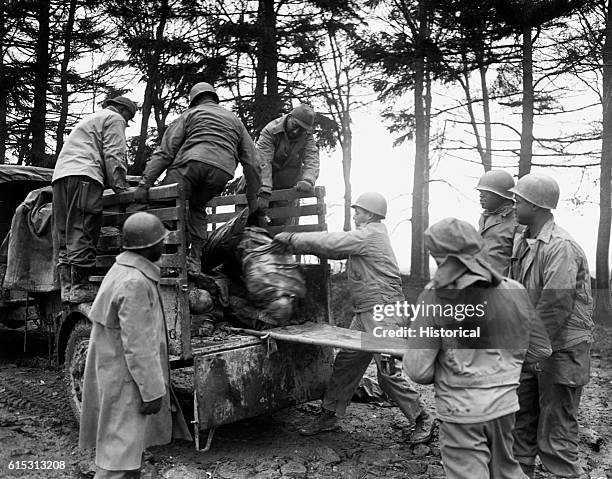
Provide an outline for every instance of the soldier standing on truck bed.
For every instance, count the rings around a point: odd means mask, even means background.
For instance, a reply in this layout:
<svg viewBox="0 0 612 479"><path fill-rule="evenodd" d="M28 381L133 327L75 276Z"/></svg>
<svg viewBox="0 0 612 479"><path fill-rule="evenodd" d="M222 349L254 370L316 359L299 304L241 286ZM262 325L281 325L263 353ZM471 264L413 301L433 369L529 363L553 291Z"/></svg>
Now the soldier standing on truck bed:
<svg viewBox="0 0 612 479"><path fill-rule="evenodd" d="M417 303L425 305L428 311L430 305L480 311L483 315L458 319L420 312L413 318L412 329L456 328L459 323L465 330L482 328L482 333L476 339L436 338L421 338L407 348L403 361L404 371L415 381L422 384L434 384L437 414L440 421L440 445L446 477L450 479L477 478L498 478L517 479L525 477L512 452L513 437L512 432L519 403L516 392L523 362L533 363L547 358L551 353L548 337L530 302L527 291L517 282L501 276L487 260L485 243L470 223L452 218L447 218L431 226L425 233L426 246L438 264L438 268L432 280L418 298Z"/></svg>
<svg viewBox="0 0 612 479"><path fill-rule="evenodd" d="M354 220L357 230L346 232L279 233L275 237L275 242L287 245L297 254L314 254L337 259L348 258L347 273L355 314L349 329L372 333L376 326L397 326L394 318L378 322L374 320L373 310L375 306L404 301L400 272L386 228L380 221L386 217L387 205L385 198L380 194L371 192L360 195L352 206L355 210ZM379 385L398 405L411 424L416 426L407 439L412 444L429 441L432 433L433 420L420 401L419 394L400 370L390 374L381 366L381 355L358 351L340 350L334 361L333 372L322 402L322 413L317 420L300 431L304 436L337 429L356 388L373 358L377 364Z"/></svg>
<svg viewBox="0 0 612 479"><path fill-rule="evenodd" d="M160 268L154 264L163 253L163 241L167 232L159 219L150 213L140 212L128 217L123 228L123 251L105 276L89 314L92 328L85 368L79 443L81 448L96 448L95 462L97 467L95 479L139 478L144 447L169 443L172 437L192 440L179 407L171 398L169 386L169 367L165 319L159 291Z"/></svg>
<svg viewBox="0 0 612 479"><path fill-rule="evenodd" d="M527 227L515 240L511 267L511 277L524 285L536 310L548 333L552 347L552 356L535 367L523 370L518 391L520 409L516 416L514 453L526 473L533 478L535 461L538 454L544 469L558 477L580 477L581 470L578 460L578 425L577 416L583 386L588 383L590 366L590 348L593 328L592 313L593 304L587 260L584 251L569 234L555 223L551 210L556 208L560 193L558 183L548 175L528 174L518 180L516 187L511 190L515 195L517 221Z"/></svg>
<svg viewBox="0 0 612 479"><path fill-rule="evenodd" d="M490 170L480 177L476 190L480 191L480 203L484 210L479 221L479 232L483 238L485 247L484 251L490 264L503 276L509 275L510 259L512 255L513 240L516 233L522 230L515 217L514 208L513 193L509 191L515 185L512 177L508 172L501 170Z"/></svg>
<svg viewBox="0 0 612 479"><path fill-rule="evenodd" d="M273 190L294 188L298 191L311 193L319 174L319 151L313 136L312 131L316 115L314 111L309 105L301 104L285 115L268 123L262 130L256 144L262 180L261 194L263 198L268 198ZM269 206L275 207L290 206L293 202L287 201L278 201ZM272 221L272 225L279 223Z"/></svg>
<svg viewBox="0 0 612 479"><path fill-rule="evenodd" d="M58 157L52 178L54 229L54 247L57 258L62 300L77 303L92 301L96 290L87 282L91 270L95 265L97 241L100 233L102 217L102 195L105 185L117 192L128 190L127 176L125 128L136 112L137 105L126 97L119 96L105 102L105 108L85 118L76 125L66 140Z"/></svg>
<svg viewBox="0 0 612 479"><path fill-rule="evenodd" d="M246 194L251 212L258 210L257 197L260 185L260 177L256 167L255 146L245 127L235 114L219 105L219 98L214 88L209 83L201 82L192 87L189 97L189 108L166 129L159 147L153 154L147 164L135 195L136 202L147 202L148 190L163 171L168 170L162 184L178 183L182 187L189 204L189 214L187 224L187 243L191 245L187 262L188 273L194 275L201 273L201 253L207 236L206 227L206 203L223 191L228 181L232 179L238 162L242 163L247 189Z"/></svg>

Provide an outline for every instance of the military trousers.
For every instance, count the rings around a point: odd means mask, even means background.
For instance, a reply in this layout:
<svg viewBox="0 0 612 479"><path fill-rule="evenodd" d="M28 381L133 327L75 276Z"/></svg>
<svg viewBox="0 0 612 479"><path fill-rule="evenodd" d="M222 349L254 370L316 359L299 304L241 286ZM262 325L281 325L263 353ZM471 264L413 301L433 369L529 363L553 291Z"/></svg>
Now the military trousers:
<svg viewBox="0 0 612 479"><path fill-rule="evenodd" d="M207 236L206 204L213 198L221 193L232 176L223 170L212 165L197 160L193 160L178 166L169 168L164 179L161 184L165 185L177 183L182 187L189 209L186 228L190 241L197 240L205 240Z"/></svg>
<svg viewBox="0 0 612 479"><path fill-rule="evenodd" d="M60 264L68 264L86 268L94 267L96 258L96 247L102 223L102 199L103 187L98 182L87 176L65 176L53 182L53 237L55 253Z"/></svg>
<svg viewBox="0 0 612 479"><path fill-rule="evenodd" d="M517 459L523 464L530 465L534 464L538 455L544 468L559 477L579 477L582 471L578 463L578 423L577 418L580 400L583 387L588 381L590 361L590 343L584 342L570 348L553 352L552 356L543 362L535 369L523 370L518 391L520 410L516 414L514 452Z"/></svg>
<svg viewBox="0 0 612 479"><path fill-rule="evenodd" d="M323 399L322 407L327 410L335 412L336 416L343 417L352 397L372 359L376 362L378 381L381 388L399 407L410 423L414 423L423 410L423 406L418 393L408 378L404 376L400 367L393 374L388 374L381 368L381 358L379 354L341 349L336 356L333 367L333 371ZM349 329L372 333L375 327L382 325L374 320L372 311L356 313Z"/></svg>
<svg viewBox="0 0 612 479"><path fill-rule="evenodd" d="M514 412L498 418L483 422L464 424L441 421L440 430L440 440L442 460L447 479L519 479L526 478L518 462L513 455L513 438L512 431L515 421Z"/></svg>

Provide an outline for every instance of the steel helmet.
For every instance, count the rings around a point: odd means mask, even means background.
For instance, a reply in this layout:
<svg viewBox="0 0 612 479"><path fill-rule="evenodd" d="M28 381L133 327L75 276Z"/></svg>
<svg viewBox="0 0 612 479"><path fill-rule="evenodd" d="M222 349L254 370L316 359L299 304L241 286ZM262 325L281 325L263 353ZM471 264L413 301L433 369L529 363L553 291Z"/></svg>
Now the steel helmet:
<svg viewBox="0 0 612 479"><path fill-rule="evenodd" d="M549 209L554 209L557 207L560 191L558 183L551 177L546 175L530 173L520 178L515 187L509 190L527 201L542 208Z"/></svg>
<svg viewBox="0 0 612 479"><path fill-rule="evenodd" d="M350 207L360 207L369 212L374 213L380 216L384 219L386 217L387 209L387 202L385 198L380 194L376 192L365 192L360 195L357 199Z"/></svg>
<svg viewBox="0 0 612 479"><path fill-rule="evenodd" d="M114 105L112 104L126 108L131 114L131 120L135 116L137 109L137 105L133 101L128 98L124 96L118 96L111 99L106 100L103 106Z"/></svg>
<svg viewBox="0 0 612 479"><path fill-rule="evenodd" d="M164 240L167 234L167 231L158 217L146 212L137 212L128 217L124 223L123 228L123 249L128 250L144 249L155 245Z"/></svg>
<svg viewBox="0 0 612 479"><path fill-rule="evenodd" d="M291 117L303 128L308 131L312 130L314 123L316 114L312 107L306 104L301 104L293 109L290 113Z"/></svg>
<svg viewBox="0 0 612 479"><path fill-rule="evenodd" d="M210 94L217 103L219 103L219 98L214 87L210 83L204 82L199 82L192 87L190 91L189 98L189 107L193 106L194 100L200 95L206 93Z"/></svg>
<svg viewBox="0 0 612 479"><path fill-rule="evenodd" d="M488 191L507 199L513 199L513 195L509 190L515 186L513 178L509 173L503 170L490 170L480 177L478 184L476 187L477 190Z"/></svg>

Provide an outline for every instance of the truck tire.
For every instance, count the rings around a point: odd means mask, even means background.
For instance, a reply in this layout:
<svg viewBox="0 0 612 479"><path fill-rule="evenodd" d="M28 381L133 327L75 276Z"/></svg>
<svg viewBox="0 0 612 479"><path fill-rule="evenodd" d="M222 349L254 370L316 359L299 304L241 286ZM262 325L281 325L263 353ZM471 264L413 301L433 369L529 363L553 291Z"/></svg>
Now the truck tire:
<svg viewBox="0 0 612 479"><path fill-rule="evenodd" d="M64 367L67 390L67 396L75 419L78 425L80 419L82 402L83 380L85 369L85 364L91 330L91 324L87 319L82 319L75 324L71 332L66 346Z"/></svg>

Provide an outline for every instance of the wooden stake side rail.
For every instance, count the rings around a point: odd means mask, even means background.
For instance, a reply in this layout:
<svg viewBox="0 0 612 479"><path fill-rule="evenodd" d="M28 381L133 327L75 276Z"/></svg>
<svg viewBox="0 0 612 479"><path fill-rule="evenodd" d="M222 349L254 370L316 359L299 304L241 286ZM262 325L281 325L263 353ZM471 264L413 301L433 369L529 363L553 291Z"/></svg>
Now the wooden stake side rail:
<svg viewBox="0 0 612 479"><path fill-rule="evenodd" d="M284 206L272 206L267 211L268 217L274 220L297 218L296 223L299 223L299 218L306 218L310 224L289 224L282 226L274 226L267 228L272 235L282 231L298 232L321 231L326 231L327 227L325 219L327 211L325 201L325 187L317 186L313 192L299 192L293 189L277 190L273 191L270 197L271 204L278 201L294 202L294 205ZM235 217L236 212L247 206L247 201L244 193L239 195L219 196L212 199L207 205L212 211L207 217L208 224L215 230L224 223ZM315 204L299 204L299 200L307 200L311 198L315 200ZM235 211L227 211L230 206L234 207ZM225 207L225 211L218 210Z"/></svg>
<svg viewBox="0 0 612 479"><path fill-rule="evenodd" d="M169 232L164 241L167 250L158 263L161 268L160 290L168 332L170 354L185 360L191 359L191 333L186 266L185 261L187 250L185 235L186 228L187 206L182 189L176 184L150 187L147 203L139 204L134 201L134 189L118 194L106 191L103 196L103 228L97 245L96 272L89 280L95 283L101 283L107 271L114 263L117 255L122 252L122 228L125 221L130 215L138 211L146 211L156 216L162 221Z"/></svg>

